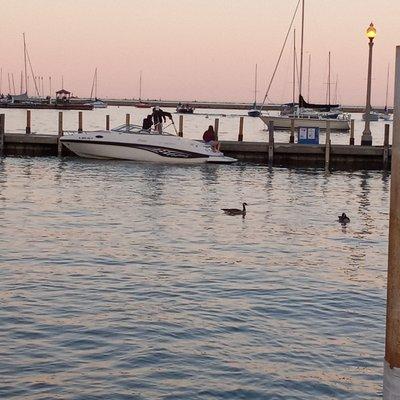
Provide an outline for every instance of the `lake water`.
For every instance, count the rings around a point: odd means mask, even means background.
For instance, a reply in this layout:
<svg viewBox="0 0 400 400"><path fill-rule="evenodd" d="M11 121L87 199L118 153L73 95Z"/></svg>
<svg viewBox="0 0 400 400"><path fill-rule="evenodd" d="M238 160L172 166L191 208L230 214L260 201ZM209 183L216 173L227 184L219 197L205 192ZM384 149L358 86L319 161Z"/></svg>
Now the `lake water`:
<svg viewBox="0 0 400 400"><path fill-rule="evenodd" d="M270 169L261 165L211 165L184 167L72 158L9 158L0 162L0 399L7 399L314 399L375 399L381 395L382 368L384 345L389 184L389 177L382 172L325 173L313 170ZM225 216L220 209L224 207L239 207L244 200L249 204L246 218ZM345 228L336 222L337 215L344 211L351 217L351 223Z"/></svg>
<svg viewBox="0 0 400 400"><path fill-rule="evenodd" d="M248 117L246 110L231 110L197 109L193 115L184 114L184 136L195 139L201 139L204 132L210 124L213 125L215 118L219 118L219 140L237 140L239 127L239 116L245 116L244 125L244 141L268 141L268 134L265 124L258 118ZM125 116L128 112L131 116L131 123L141 125L144 117L151 113L151 109L140 109L133 107L109 107L105 109L96 109L92 111L83 111L83 128L89 130L104 129L106 115L110 115L110 124L112 128L125 123ZM56 134L58 127L58 110L32 110L32 131L37 133ZM6 131L24 133L26 124L26 110L14 110L0 109L0 113L6 113ZM370 122L374 145L383 145L385 121ZM64 130L78 130L78 111L63 111ZM364 123L361 119L362 115L356 113L351 115L355 122L355 143L360 144ZM331 137L332 144L349 144L350 132L342 133L332 132ZM275 142L289 142L289 131L275 131ZM177 129L178 128L179 114L173 114ZM325 143L325 133L320 134L320 143ZM176 109L168 108L162 109L173 113ZM172 133L174 132L173 126L169 126L168 130ZM272 115L278 115L278 112L271 112ZM393 122L386 122L391 126Z"/></svg>

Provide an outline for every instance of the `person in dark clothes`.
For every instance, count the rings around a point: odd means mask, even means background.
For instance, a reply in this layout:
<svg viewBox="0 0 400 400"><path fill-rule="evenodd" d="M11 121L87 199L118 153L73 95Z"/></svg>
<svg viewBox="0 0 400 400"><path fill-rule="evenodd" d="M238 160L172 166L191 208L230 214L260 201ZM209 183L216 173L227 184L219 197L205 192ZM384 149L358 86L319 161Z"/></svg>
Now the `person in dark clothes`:
<svg viewBox="0 0 400 400"><path fill-rule="evenodd" d="M207 144L211 145L213 151L219 151L220 147L220 143L215 139L217 139L216 136L214 129L212 125L209 125L209 128L204 132L203 137L203 141Z"/></svg>
<svg viewBox="0 0 400 400"><path fill-rule="evenodd" d="M153 113L152 115L155 129L156 129L161 135L163 126L163 122L166 122L166 117L168 117L172 122L172 117L171 113L163 111L158 107L154 107L153 109Z"/></svg>
<svg viewBox="0 0 400 400"><path fill-rule="evenodd" d="M142 129L145 130L150 130L153 123L152 119L152 115L150 113L145 119L144 117L143 122Z"/></svg>

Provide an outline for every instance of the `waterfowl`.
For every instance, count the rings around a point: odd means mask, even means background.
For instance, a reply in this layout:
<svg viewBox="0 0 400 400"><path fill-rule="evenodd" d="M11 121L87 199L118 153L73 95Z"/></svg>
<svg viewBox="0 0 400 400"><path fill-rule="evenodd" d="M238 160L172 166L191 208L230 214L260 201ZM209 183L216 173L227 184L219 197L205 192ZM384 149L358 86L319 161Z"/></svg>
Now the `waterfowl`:
<svg viewBox="0 0 400 400"><path fill-rule="evenodd" d="M350 218L344 213L343 212L341 216L338 216L338 222L342 223L343 224L349 223L350 222Z"/></svg>
<svg viewBox="0 0 400 400"><path fill-rule="evenodd" d="M243 204L242 202L243 208L242 210L234 208L227 208L221 209L225 214L234 216L235 215L246 215L246 209L247 203L244 202Z"/></svg>

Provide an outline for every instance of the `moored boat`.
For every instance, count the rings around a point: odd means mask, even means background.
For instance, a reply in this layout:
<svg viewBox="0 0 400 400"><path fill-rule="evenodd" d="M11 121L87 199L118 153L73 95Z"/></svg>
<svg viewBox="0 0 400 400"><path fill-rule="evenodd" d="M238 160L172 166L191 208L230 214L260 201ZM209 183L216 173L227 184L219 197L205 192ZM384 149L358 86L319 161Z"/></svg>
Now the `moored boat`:
<svg viewBox="0 0 400 400"><path fill-rule="evenodd" d="M144 162L157 162L187 164L216 163L232 163L237 161L236 159L224 156L222 152L213 150L210 145L203 142L180 137L164 132L160 134L157 130L145 130L136 125L123 125L110 131L72 132L65 132L65 134L60 140L67 148L79 156L87 158L104 159L116 159L137 161Z"/></svg>
<svg viewBox="0 0 400 400"><path fill-rule="evenodd" d="M193 114L195 108L188 104L181 104L180 102L176 108L176 112L179 113Z"/></svg>

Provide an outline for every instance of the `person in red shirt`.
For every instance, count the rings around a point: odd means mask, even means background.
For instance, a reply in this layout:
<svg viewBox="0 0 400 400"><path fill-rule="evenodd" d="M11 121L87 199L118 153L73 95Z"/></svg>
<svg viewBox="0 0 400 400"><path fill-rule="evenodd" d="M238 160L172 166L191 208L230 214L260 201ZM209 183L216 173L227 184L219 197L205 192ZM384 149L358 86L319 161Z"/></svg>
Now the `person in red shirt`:
<svg viewBox="0 0 400 400"><path fill-rule="evenodd" d="M215 151L219 151L220 147L220 143L216 140L216 135L214 129L212 125L210 125L203 135L203 140L206 144L210 144L214 152Z"/></svg>

